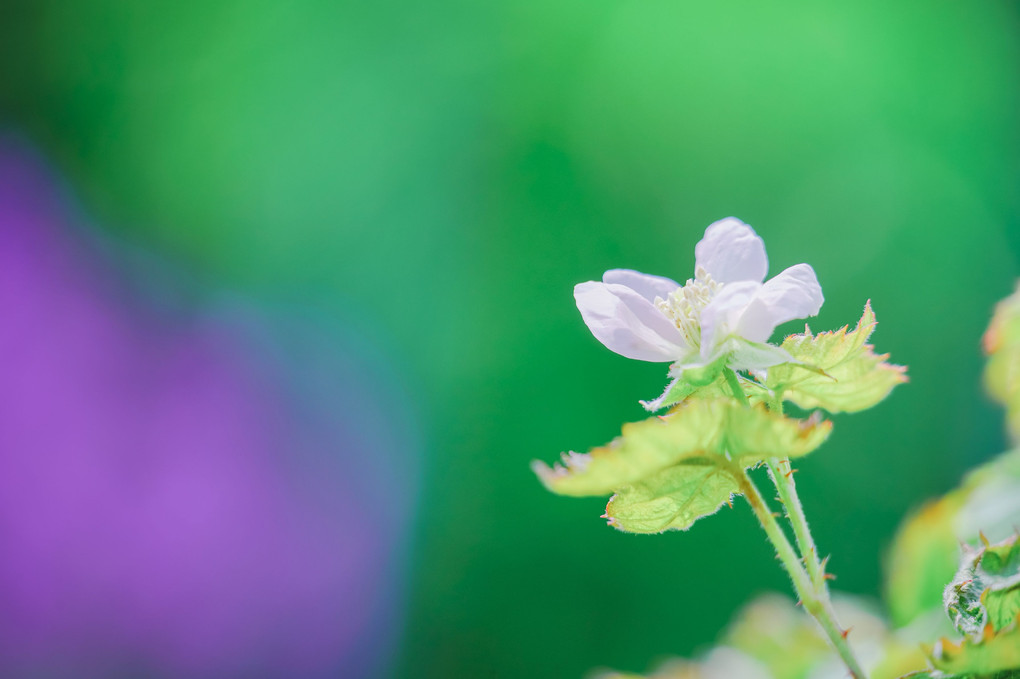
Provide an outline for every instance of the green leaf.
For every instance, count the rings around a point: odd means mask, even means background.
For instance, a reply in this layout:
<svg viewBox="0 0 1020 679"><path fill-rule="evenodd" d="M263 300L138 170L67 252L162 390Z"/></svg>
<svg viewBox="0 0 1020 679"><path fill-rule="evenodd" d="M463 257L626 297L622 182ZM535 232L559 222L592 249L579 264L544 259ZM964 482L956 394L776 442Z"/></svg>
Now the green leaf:
<svg viewBox="0 0 1020 679"><path fill-rule="evenodd" d="M960 487L916 511L901 524L886 560L886 598L893 622L898 626L910 624L920 617L926 617L937 624L946 621L947 626L943 634L951 633L943 611L943 593L946 583L953 579L960 566L959 544L980 545L979 536L983 534L994 540L1001 540L1013 533L1015 526L1020 526L1020 451L1013 451L1002 455L969 473Z"/></svg>
<svg viewBox="0 0 1020 679"><path fill-rule="evenodd" d="M810 332L788 336L781 346L798 362L779 365L769 369L766 386L802 408L809 409L819 407L832 412L854 412L870 408L885 398L896 385L906 381L905 367L886 363L887 355L876 355L867 341L877 324L869 301L855 329L849 332L847 326L833 332L823 332L813 336Z"/></svg>
<svg viewBox="0 0 1020 679"><path fill-rule="evenodd" d="M1020 610L1020 540L1016 536L996 545L987 545L982 549L966 553L961 567L953 581L946 587L944 598L946 611L955 626L961 633L974 636L982 635L987 627L997 632L1015 621Z"/></svg>
<svg viewBox="0 0 1020 679"><path fill-rule="evenodd" d="M609 494L625 486L642 480L661 470L693 457L719 454L729 403L721 400L695 400L680 407L672 414L623 425L622 435L605 446L593 449L588 455L569 451L562 456L562 462L550 467L539 461L532 462L532 468L550 491L563 495L580 496Z"/></svg>
<svg viewBox="0 0 1020 679"><path fill-rule="evenodd" d="M752 466L771 458L788 457L792 458L803 457L821 445L831 433L832 424L817 414L805 420L789 418L767 410L764 406L740 407L735 404L730 409L726 430L725 446L732 456L742 467Z"/></svg>
<svg viewBox="0 0 1020 679"><path fill-rule="evenodd" d="M961 642L955 642L945 639L926 649L935 668L943 672L977 678L1020 676L1020 627L1015 620L1013 624L995 633L990 624L979 638L966 638Z"/></svg>
<svg viewBox="0 0 1020 679"><path fill-rule="evenodd" d="M730 502L732 495L739 492L739 484L730 471L708 462L707 464L685 463L661 471L646 480L623 488L610 499L605 515L611 525L626 532L639 533L657 533L672 529L686 530L699 518L713 514L723 505Z"/></svg>
<svg viewBox="0 0 1020 679"><path fill-rule="evenodd" d="M747 406L728 398L688 400L666 415L624 425L621 437L584 455L572 452L562 455L563 462L550 467L538 461L532 467L548 489L558 494L577 496L615 493L605 511L611 525L629 532L649 533L672 529L687 529L696 519L716 512L738 489L744 467L757 465L767 458L784 456L799 457L810 453L827 438L832 424L817 417L802 421L767 411L764 406Z"/></svg>

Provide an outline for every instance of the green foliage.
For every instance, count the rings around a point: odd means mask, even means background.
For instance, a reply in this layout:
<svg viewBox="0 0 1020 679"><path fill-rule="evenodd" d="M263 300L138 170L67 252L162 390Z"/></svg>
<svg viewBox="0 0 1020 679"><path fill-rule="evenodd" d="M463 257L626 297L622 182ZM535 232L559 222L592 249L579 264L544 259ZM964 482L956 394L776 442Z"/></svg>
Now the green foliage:
<svg viewBox="0 0 1020 679"><path fill-rule="evenodd" d="M965 554L960 570L945 591L945 608L955 627L964 635L981 636L989 625L995 633L1015 622L1020 611L1020 540L1015 536L1008 540Z"/></svg>
<svg viewBox="0 0 1020 679"><path fill-rule="evenodd" d="M650 401L641 401L642 405L648 410L653 412L668 407L673 406L695 396L702 398L713 398L731 395L728 385L719 370L714 374L713 380L707 383L701 383L701 379L691 382L689 371L685 371L683 376L673 379L667 386L662 395ZM752 388L753 382L745 379L741 382L748 388Z"/></svg>
<svg viewBox="0 0 1020 679"><path fill-rule="evenodd" d="M1020 451L1011 451L970 472L959 487L941 498L928 503L903 522L891 547L886 563L886 598L893 624L904 627L920 617L942 620L943 590L959 568L959 545L963 543L976 547L982 534L994 540L1006 538L1020 522Z"/></svg>
<svg viewBox="0 0 1020 679"><path fill-rule="evenodd" d="M563 462L552 467L536 461L532 467L549 490L559 494L576 496L615 493L606 510L610 524L625 531L645 533L688 528L696 519L713 513L737 492L744 469L772 457L798 457L808 454L824 442L831 430L831 423L816 416L803 421L770 412L760 405L751 407L728 398L688 400L664 416L624 425L621 437L584 455L572 452L562 455Z"/></svg>
<svg viewBox="0 0 1020 679"><path fill-rule="evenodd" d="M1011 625L994 633L989 625L979 638L969 637L958 643L943 639L928 649L935 668L945 673L956 674L975 679L987 679L1003 677L1020 677L1020 627L1016 621Z"/></svg>
<svg viewBox="0 0 1020 679"><path fill-rule="evenodd" d="M622 487L610 500L606 508L606 517L611 525L626 532L639 533L656 533L671 529L686 530L699 518L713 514L739 490L739 483L726 468L710 464L688 464L676 465L661 471L644 481Z"/></svg>
<svg viewBox="0 0 1020 679"><path fill-rule="evenodd" d="M837 657L817 626L803 610L787 597L776 594L765 594L752 601L738 613L717 646L697 659L671 659L659 666L647 679L808 679L812 677L843 676L832 673ZM910 672L917 672L928 665L925 655L916 643L908 643L894 636L883 621L857 599L842 597L836 600L837 615L853 629L851 636L863 649L869 648L872 660L867 670L869 679L894 679ZM596 675L596 679L641 679L646 675L609 673ZM951 679L941 674L931 674L932 679ZM922 672L908 676L917 677L929 676Z"/></svg>
<svg viewBox="0 0 1020 679"><path fill-rule="evenodd" d="M812 335L810 330L787 337L782 346L798 363L782 364L769 369L766 384L768 388L799 406L807 409L819 407L831 412L854 412L870 408L885 398L896 385L906 381L905 367L886 363L887 355L876 355L867 341L877 324L869 301L855 329L849 332L846 326L836 331Z"/></svg>
<svg viewBox="0 0 1020 679"><path fill-rule="evenodd" d="M668 384L662 395L650 401L640 401L648 411L655 411L678 404L690 398L713 398L733 396L733 391L724 375L730 355L726 354L709 365L694 369L688 368ZM759 382L739 375L737 379L740 387L752 402L768 402L768 392Z"/></svg>

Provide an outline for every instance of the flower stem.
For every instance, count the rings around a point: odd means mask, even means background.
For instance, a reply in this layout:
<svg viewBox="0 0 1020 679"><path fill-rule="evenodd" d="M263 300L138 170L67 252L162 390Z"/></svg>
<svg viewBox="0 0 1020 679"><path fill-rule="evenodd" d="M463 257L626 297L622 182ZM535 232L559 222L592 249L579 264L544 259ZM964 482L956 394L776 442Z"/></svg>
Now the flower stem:
<svg viewBox="0 0 1020 679"><path fill-rule="evenodd" d="M836 621L827 589L815 587L812 579L805 570L796 552L754 483L743 469L734 469L733 474L766 534L776 550L777 555L790 576L795 590L804 608L814 617L849 670L853 679L867 679L849 646L844 632Z"/></svg>
<svg viewBox="0 0 1020 679"><path fill-rule="evenodd" d="M823 567L819 558L817 547L811 534L803 508L798 496L792 468L789 458L770 459L766 462L770 476L778 492L779 498L784 506L787 517L793 529L794 535L808 574L817 593L828 599L828 590ZM783 471L784 463L787 471Z"/></svg>

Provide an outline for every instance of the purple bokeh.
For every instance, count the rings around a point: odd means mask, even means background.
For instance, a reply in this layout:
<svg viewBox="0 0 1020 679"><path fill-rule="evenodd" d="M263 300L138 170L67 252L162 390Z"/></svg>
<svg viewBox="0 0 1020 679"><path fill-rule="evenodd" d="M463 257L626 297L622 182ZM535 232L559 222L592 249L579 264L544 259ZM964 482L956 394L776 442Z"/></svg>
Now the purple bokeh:
<svg viewBox="0 0 1020 679"><path fill-rule="evenodd" d="M264 350L266 343L234 324L204 313L159 310L128 288L129 277L111 274L111 258L93 246L41 161L16 143L0 140L0 676L369 677L383 669L399 624L401 550L413 497L408 445L386 426L386 417L358 370L339 370L324 390L302 400L300 383L288 380L288 361L312 360ZM360 357L338 355L337 364L358 365Z"/></svg>

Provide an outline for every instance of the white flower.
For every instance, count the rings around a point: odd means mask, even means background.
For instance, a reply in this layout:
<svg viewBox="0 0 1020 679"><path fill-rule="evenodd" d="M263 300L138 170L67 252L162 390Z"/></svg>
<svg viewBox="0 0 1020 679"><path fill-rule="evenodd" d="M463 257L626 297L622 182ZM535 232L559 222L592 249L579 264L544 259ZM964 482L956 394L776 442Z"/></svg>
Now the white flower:
<svg viewBox="0 0 1020 679"><path fill-rule="evenodd" d="M606 271L601 282L586 282L575 285L575 299L584 321L596 338L612 351L632 359L675 363L671 374L678 376L685 369L704 366L726 357L726 365L736 370L757 370L793 360L783 349L766 343L777 325L787 321L816 315L825 299L811 265L797 263L763 284L769 266L763 241L750 226L731 216L710 225L695 249L695 276L682 286L671 279L623 269Z"/></svg>

